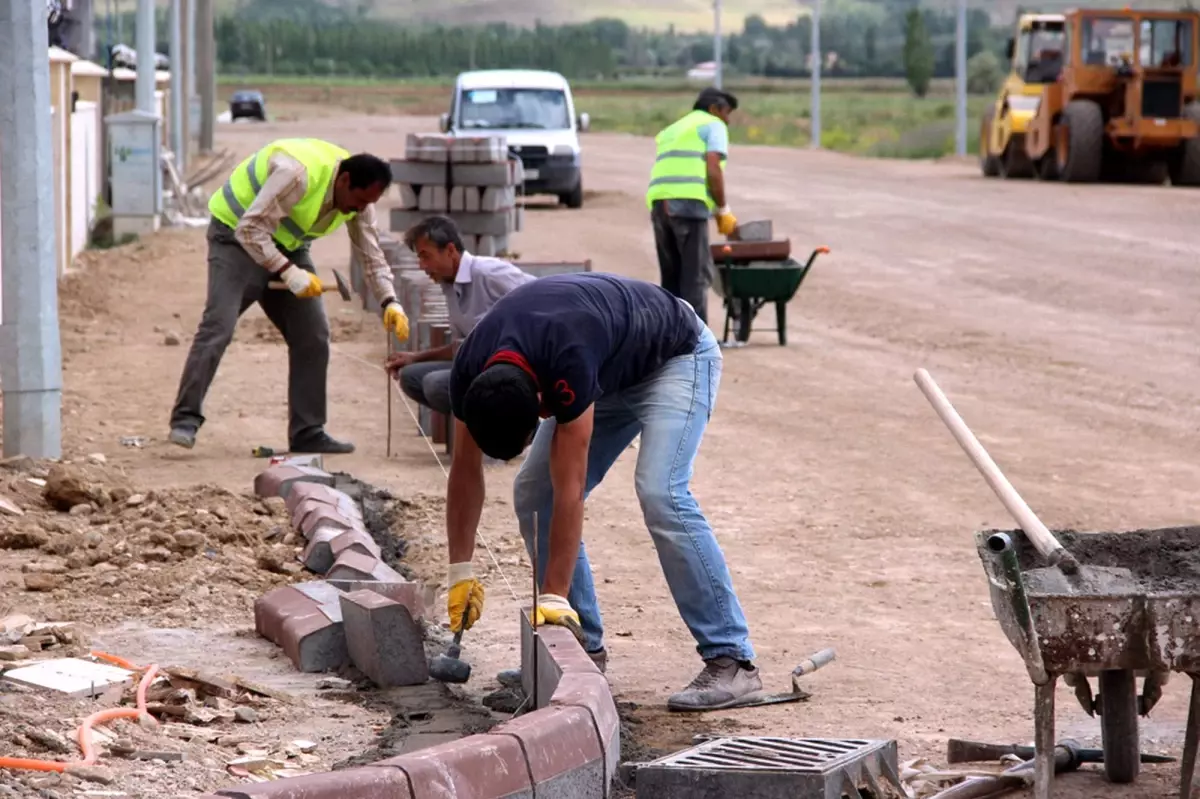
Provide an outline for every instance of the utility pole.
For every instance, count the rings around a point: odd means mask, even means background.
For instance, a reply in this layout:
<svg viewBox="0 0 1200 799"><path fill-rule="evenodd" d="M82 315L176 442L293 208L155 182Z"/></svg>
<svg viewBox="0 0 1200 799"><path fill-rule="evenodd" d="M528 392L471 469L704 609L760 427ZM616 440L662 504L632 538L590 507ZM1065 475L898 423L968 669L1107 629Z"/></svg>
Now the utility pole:
<svg viewBox="0 0 1200 799"><path fill-rule="evenodd" d="M814 0L811 22L811 41L812 63L810 112L811 130L811 149L821 149L822 130L821 125L821 85L822 57L820 33L821 23L821 0Z"/></svg>
<svg viewBox="0 0 1200 799"><path fill-rule="evenodd" d="M137 110L158 114L154 100L156 85L156 57L155 5L154 0L137 0L137 14L135 28L137 63L135 91Z"/></svg>
<svg viewBox="0 0 1200 799"><path fill-rule="evenodd" d="M170 94L169 119L171 146L177 167L182 177L186 158L186 142L184 126L184 103L185 67L183 51L183 25L181 0L170 0L169 26L170 40Z"/></svg>
<svg viewBox="0 0 1200 799"><path fill-rule="evenodd" d="M54 171L46 5L28 0L0 0L0 163L0 245L2 312L0 319L0 384L3 394L3 455L56 459L62 456L61 430L62 372L58 309L54 205Z"/></svg>
<svg viewBox="0 0 1200 799"><path fill-rule="evenodd" d="M721 0L714 0L713 6L714 11L714 86L719 89L722 88L723 80L723 69L721 20L722 8L722 4Z"/></svg>
<svg viewBox="0 0 1200 799"><path fill-rule="evenodd" d="M213 0L195 0L197 4L195 35L197 80L197 87L201 105L200 112L200 135L199 148L201 152L208 153L213 152L215 113L215 54Z"/></svg>
<svg viewBox="0 0 1200 799"><path fill-rule="evenodd" d="M967 145L967 0L958 0L957 7L956 46L956 154L961 157L966 155Z"/></svg>

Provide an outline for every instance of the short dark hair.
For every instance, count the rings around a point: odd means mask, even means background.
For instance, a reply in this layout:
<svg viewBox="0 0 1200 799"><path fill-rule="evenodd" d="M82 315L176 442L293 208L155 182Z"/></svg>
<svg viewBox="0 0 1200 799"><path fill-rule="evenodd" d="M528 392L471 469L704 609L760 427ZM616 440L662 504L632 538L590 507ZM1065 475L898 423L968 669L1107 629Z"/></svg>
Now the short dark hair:
<svg viewBox="0 0 1200 799"><path fill-rule="evenodd" d="M738 109L738 99L732 94L713 87L707 87L701 91L693 107L693 110L707 111L711 106L723 106L733 110Z"/></svg>
<svg viewBox="0 0 1200 799"><path fill-rule="evenodd" d="M540 404L536 381L519 367L508 363L497 363L485 369L471 381L463 400L463 413L464 421L472 437L485 455L503 461L512 460L523 452L540 420Z"/></svg>
<svg viewBox="0 0 1200 799"><path fill-rule="evenodd" d="M442 215L433 215L422 220L407 230L404 235L404 242L407 247L415 252L417 245L421 239L426 238L439 250L443 250L450 244L454 244L460 255L464 250L463 243L460 232L455 222L449 217Z"/></svg>
<svg viewBox="0 0 1200 799"><path fill-rule="evenodd" d="M363 189L375 186L381 186L384 191L392 184L392 171L389 163L378 157L367 153L360 153L344 159L341 163L338 174L348 174L350 178L350 189Z"/></svg>

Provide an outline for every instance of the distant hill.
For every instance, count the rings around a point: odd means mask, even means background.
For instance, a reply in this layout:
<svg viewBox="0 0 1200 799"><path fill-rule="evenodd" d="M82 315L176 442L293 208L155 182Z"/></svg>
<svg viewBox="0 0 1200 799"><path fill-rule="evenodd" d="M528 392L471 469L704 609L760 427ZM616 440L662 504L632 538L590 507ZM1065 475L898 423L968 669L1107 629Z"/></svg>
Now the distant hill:
<svg viewBox="0 0 1200 799"><path fill-rule="evenodd" d="M428 24L459 25L504 22L520 26L531 26L538 22L554 25L587 21L599 17L620 18L632 26L665 29L672 25L681 32L712 30L712 0L606 0L599 2L584 0L324 0L326 4L371 17ZM1040 3L1017 0L969 0L971 8L988 8L997 24L1010 24L1018 8L1048 12L1076 7L1114 7L1173 8L1185 5L1184 0L1044 0ZM740 31L744 17L759 13L769 24L783 24L807 13L811 0L722 0L722 24L727 32ZM823 0L823 7L831 11L856 6L906 5L913 0ZM234 10L252 0L216 0L218 12ZM923 0L923 5L933 8L954 8L958 0ZM260 4L276 1L284 5L290 0L255 0Z"/></svg>

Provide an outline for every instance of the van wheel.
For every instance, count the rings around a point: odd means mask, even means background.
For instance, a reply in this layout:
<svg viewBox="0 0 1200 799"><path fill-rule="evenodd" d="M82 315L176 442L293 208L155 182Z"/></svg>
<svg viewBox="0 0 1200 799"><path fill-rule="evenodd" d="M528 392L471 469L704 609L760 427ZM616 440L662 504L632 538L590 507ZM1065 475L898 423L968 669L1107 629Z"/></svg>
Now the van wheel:
<svg viewBox="0 0 1200 799"><path fill-rule="evenodd" d="M578 209L582 207L583 203L583 195L582 182L581 180L572 191L564 195L560 195L559 200L570 209Z"/></svg>

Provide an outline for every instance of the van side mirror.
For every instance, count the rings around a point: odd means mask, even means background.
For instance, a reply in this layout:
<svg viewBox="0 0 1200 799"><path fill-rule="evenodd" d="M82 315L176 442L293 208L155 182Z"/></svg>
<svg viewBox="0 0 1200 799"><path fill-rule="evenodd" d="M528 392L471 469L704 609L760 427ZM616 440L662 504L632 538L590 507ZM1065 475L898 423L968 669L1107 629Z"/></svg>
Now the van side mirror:
<svg viewBox="0 0 1200 799"><path fill-rule="evenodd" d="M590 126L590 116L587 112L583 112L578 115L578 128L580 132L585 132L589 130Z"/></svg>
<svg viewBox="0 0 1200 799"><path fill-rule="evenodd" d="M1011 61L1013 59L1015 52L1015 40L1012 38L1008 38L1006 45L1006 58Z"/></svg>
<svg viewBox="0 0 1200 799"><path fill-rule="evenodd" d="M441 132L446 133L450 130L450 113L441 113L439 120L439 127Z"/></svg>

